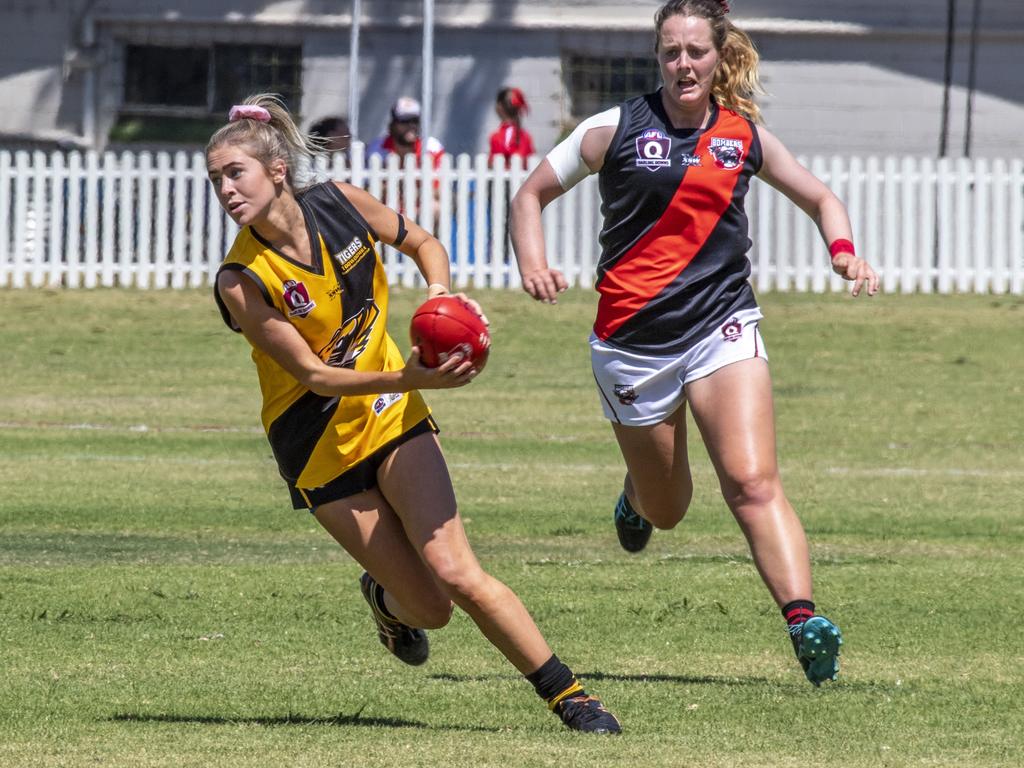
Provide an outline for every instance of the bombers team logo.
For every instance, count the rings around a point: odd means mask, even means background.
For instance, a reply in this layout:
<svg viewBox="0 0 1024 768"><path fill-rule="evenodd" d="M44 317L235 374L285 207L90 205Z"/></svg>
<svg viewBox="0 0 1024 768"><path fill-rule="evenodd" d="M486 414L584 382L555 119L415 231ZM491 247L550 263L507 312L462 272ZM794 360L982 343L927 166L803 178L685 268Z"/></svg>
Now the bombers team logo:
<svg viewBox="0 0 1024 768"><path fill-rule="evenodd" d="M670 153L671 147L671 139L658 129L648 128L635 140L637 157L636 166L646 168L653 172L671 165Z"/></svg>
<svg viewBox="0 0 1024 768"><path fill-rule="evenodd" d="M623 384L615 384L613 388L614 393L622 405L629 406L633 405L637 398L637 394L633 385Z"/></svg>
<svg viewBox="0 0 1024 768"><path fill-rule="evenodd" d="M744 146L742 140L711 137L709 151L718 169L733 170L739 167L744 159Z"/></svg>
<svg viewBox="0 0 1024 768"><path fill-rule="evenodd" d="M283 282L283 299L289 308L289 317L306 317L316 305L310 298L307 289L302 282L291 280Z"/></svg>

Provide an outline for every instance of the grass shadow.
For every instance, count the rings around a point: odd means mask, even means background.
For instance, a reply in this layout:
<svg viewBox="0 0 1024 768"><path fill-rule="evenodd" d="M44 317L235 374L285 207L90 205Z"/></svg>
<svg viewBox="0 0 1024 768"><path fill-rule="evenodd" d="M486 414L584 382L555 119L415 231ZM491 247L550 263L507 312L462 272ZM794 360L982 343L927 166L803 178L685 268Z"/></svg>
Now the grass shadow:
<svg viewBox="0 0 1024 768"><path fill-rule="evenodd" d="M745 686L774 685L775 683L767 678L745 677L688 676L684 675L649 674L636 674L632 675L598 672L580 672L579 677L583 682L607 680L621 682L662 683L660 682L694 685ZM437 673L429 676L429 679L460 683L467 682L483 682L510 679L509 675L496 674L476 675L459 675L447 673Z"/></svg>
<svg viewBox="0 0 1024 768"><path fill-rule="evenodd" d="M248 717L244 716L234 717L210 715L192 715L168 713L145 714L126 712L113 714L108 720L113 722L190 724L211 725L255 725L267 727L292 726L310 726L398 728L406 728L455 731L464 732L496 732L500 729L466 725L441 725L431 724L420 721L386 717L363 717L361 709L352 714L341 713L331 716L310 716L291 712L281 716Z"/></svg>

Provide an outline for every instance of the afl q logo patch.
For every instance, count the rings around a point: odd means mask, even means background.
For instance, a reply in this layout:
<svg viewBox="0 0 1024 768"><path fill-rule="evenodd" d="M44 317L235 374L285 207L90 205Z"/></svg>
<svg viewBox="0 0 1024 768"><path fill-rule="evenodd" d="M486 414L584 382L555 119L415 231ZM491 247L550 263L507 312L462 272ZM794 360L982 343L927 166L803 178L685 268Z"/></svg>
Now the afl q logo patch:
<svg viewBox="0 0 1024 768"><path fill-rule="evenodd" d="M738 319L732 318L721 327L724 342L736 342L741 338L743 330L741 324Z"/></svg>
<svg viewBox="0 0 1024 768"><path fill-rule="evenodd" d="M653 172L671 165L670 153L671 147L671 139L658 129L650 128L643 131L635 140L637 157L636 166L646 168Z"/></svg>
<svg viewBox="0 0 1024 768"><path fill-rule="evenodd" d="M712 137L709 150L717 168L727 170L733 170L739 167L744 159L744 148L742 140Z"/></svg>
<svg viewBox="0 0 1024 768"><path fill-rule="evenodd" d="M283 282L283 299L285 303L289 308L289 317L306 317L316 305L309 297L308 291L302 282L291 280Z"/></svg>

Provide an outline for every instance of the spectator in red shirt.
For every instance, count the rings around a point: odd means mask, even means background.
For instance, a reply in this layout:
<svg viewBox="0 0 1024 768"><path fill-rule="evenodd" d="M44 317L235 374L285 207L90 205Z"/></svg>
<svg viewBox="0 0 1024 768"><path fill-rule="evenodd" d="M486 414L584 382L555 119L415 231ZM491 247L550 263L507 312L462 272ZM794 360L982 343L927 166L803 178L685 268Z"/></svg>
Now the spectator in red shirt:
<svg viewBox="0 0 1024 768"><path fill-rule="evenodd" d="M504 87L498 91L495 104L495 110L501 122L498 129L490 135L490 161L492 165L498 156L502 156L507 164L511 157L517 155L526 158L534 153L533 139L521 123L522 116L528 114L529 110L525 97L520 89L513 87Z"/></svg>
<svg viewBox="0 0 1024 768"><path fill-rule="evenodd" d="M415 98L404 96L398 99L391 108L391 115L387 133L373 142L368 149L368 156L377 155L384 158L393 153L403 158L411 153L420 161L424 151L431 157L434 169L438 168L445 151L440 141L433 137L429 137L424 141L420 135L421 105Z"/></svg>

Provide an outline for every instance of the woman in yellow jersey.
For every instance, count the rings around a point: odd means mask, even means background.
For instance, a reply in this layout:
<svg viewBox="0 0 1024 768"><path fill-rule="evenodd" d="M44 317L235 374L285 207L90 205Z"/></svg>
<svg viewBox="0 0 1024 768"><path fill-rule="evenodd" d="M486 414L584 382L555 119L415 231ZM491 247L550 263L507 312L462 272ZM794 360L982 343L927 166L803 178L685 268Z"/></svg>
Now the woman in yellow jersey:
<svg viewBox="0 0 1024 768"><path fill-rule="evenodd" d="M276 97L260 94L231 109L228 123L212 135L206 151L209 178L223 207L241 229L216 278L215 297L226 322L250 342L263 396L262 420L281 473L291 489L294 507L310 509L320 524L366 569L360 582L383 644L400 660L417 666L429 656L425 629L443 627L450 619L453 602L467 612L483 633L528 680L568 728L614 734L621 726L597 698L588 696L569 668L553 654L518 597L506 586L482 570L466 538L433 420L418 390L466 386L476 375L472 363L456 356L433 370L421 365L416 347L404 361L386 331L387 280L375 246L383 239L414 260L426 281L430 298L449 291L449 258L443 246L423 229L355 186L336 182L311 183L307 169L319 146L301 132Z"/></svg>

